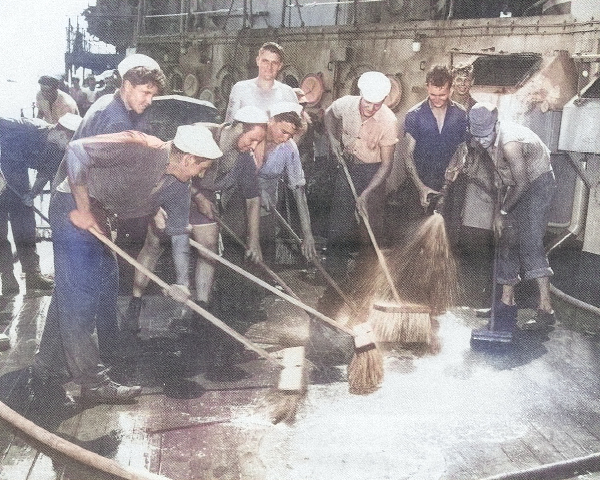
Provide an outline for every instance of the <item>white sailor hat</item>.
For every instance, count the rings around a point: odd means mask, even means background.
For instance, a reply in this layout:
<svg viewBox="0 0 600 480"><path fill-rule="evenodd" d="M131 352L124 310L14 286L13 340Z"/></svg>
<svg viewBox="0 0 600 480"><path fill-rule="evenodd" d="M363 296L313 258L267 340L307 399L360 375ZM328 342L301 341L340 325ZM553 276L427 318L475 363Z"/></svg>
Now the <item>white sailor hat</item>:
<svg viewBox="0 0 600 480"><path fill-rule="evenodd" d="M269 118L267 112L255 106L248 105L243 107L236 111L232 119L243 123L258 124L268 123Z"/></svg>
<svg viewBox="0 0 600 480"><path fill-rule="evenodd" d="M63 127L73 132L77 130L82 120L82 117L78 115L69 112L63 115L59 118L58 123Z"/></svg>
<svg viewBox="0 0 600 480"><path fill-rule="evenodd" d="M214 140L210 130L204 126L198 125L184 125L178 127L173 142L178 149L184 152L200 157L208 159L215 159L224 155Z"/></svg>
<svg viewBox="0 0 600 480"><path fill-rule="evenodd" d="M138 67L145 67L150 70L160 69L159 64L153 59L147 55L135 53L124 58L118 65L117 69L121 77L123 77L127 71L133 68Z"/></svg>
<svg viewBox="0 0 600 480"><path fill-rule="evenodd" d="M357 85L360 91L361 96L368 102L373 103L379 103L383 101L391 91L391 82L389 78L381 72L373 71L363 73L359 78Z"/></svg>
<svg viewBox="0 0 600 480"><path fill-rule="evenodd" d="M269 112L271 117L273 117L278 114L290 112L294 112L300 115L303 109L303 108L300 104L293 102L286 101L282 101L275 104L271 107Z"/></svg>

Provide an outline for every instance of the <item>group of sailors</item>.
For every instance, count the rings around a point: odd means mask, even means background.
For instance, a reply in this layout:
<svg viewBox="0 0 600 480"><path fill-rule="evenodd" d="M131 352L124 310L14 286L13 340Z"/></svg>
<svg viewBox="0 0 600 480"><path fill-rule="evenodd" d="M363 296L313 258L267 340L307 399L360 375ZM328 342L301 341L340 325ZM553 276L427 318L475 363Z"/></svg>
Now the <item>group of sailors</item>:
<svg viewBox="0 0 600 480"><path fill-rule="evenodd" d="M157 62L144 54L129 55L119 65L120 88L95 100L81 119L77 105L58 93L42 94L50 108L40 101L40 112L48 110L55 116L42 124L26 119L0 119L1 165L8 187L0 198L0 208L11 221L18 254L24 268L28 288L40 269L26 267L19 245L26 245L35 252L35 239L15 237L15 222L31 202L55 171L49 210L54 252L54 288L40 344L31 368L31 388L59 398L64 397L63 385L70 380L81 385L81 399L100 403L130 402L141 393L141 387L120 385L109 378L109 367L140 330L142 296L149 279L138 270L134 276L133 294L123 321L118 323L119 270L115 255L96 235L110 235L116 224L132 219L146 218L147 234L137 260L151 270L156 266L166 236L170 241L176 281L167 292L176 299L191 298L207 310L214 310L214 264L198 255L193 278L190 282L190 237L215 252L219 247L219 223L230 225L245 242L239 255L257 263L273 263L276 253L277 211L282 179L295 199L302 239L301 252L310 261L318 255L306 195L306 180L296 139L306 129L305 94L276 80L285 60L282 46L269 41L261 47L256 58L259 76L233 85L223 125L201 123L179 126L172 141L164 142L151 135L146 113L154 97L165 89L165 77ZM410 110L404 120L408 149L406 188L414 188L413 204L402 207L422 217L431 199L462 176L477 171L476 164L492 172L490 189L502 191L487 229L501 232L497 282L504 286L499 311L501 328L514 329L517 321L514 288L524 271L524 279L536 279L540 287L539 321L551 322L553 313L548 294L548 277L552 274L541 243L554 184L548 149L530 129L498 121L497 107L475 102L468 94L472 73L468 67L451 71L445 66L434 66L426 77L428 97ZM399 129L397 116L384 104L392 85L383 72L365 72L358 80L359 95L348 95L335 100L325 111L322 120L333 158L347 165L351 183L341 167L335 177L327 236L327 270L343 285L351 281L350 259L364 247L364 226L356 221L356 209L369 220L377 236L385 235L385 184L393 165ZM228 367L222 346L227 340L214 330L214 368ZM12 269L2 270L3 295L10 292ZM42 176L30 190L26 168L36 168ZM464 102L464 106L450 99L454 82ZM39 82L45 93L48 81ZM27 140L30 131L36 140Z"/></svg>

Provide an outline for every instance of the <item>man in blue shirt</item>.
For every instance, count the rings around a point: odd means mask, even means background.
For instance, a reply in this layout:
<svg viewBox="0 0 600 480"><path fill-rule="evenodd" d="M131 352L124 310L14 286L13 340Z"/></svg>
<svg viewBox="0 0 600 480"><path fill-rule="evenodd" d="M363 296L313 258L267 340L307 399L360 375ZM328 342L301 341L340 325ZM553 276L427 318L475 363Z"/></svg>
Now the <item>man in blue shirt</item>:
<svg viewBox="0 0 600 480"><path fill-rule="evenodd" d="M429 203L428 195L439 193L445 182L454 180L460 166L461 155L456 155L459 146L465 142L467 127L466 112L461 106L450 100L453 76L447 67L436 65L427 74L426 79L428 98L411 108L405 118L405 132L408 142L407 170L417 190L421 206L425 208Z"/></svg>
<svg viewBox="0 0 600 480"><path fill-rule="evenodd" d="M55 126L40 119L12 118L0 118L0 166L7 186L0 196L0 272L2 279L2 295L19 294L20 286L13 273L13 258L11 245L7 237L9 220L16 249L24 273L27 289L51 290L54 285L52 280L41 274L38 255L36 251L36 227L34 211L31 207L34 199L55 174L69 140L79 125L81 117L70 112L61 117ZM36 182L30 190L28 169L37 170Z"/></svg>

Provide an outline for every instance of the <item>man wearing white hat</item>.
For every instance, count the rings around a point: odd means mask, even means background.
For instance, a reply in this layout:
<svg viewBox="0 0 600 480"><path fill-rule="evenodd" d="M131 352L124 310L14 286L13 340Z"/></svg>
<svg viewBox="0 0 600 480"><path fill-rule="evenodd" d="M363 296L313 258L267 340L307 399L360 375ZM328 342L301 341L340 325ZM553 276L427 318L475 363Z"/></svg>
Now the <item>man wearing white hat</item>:
<svg viewBox="0 0 600 480"><path fill-rule="evenodd" d="M279 102L271 106L266 141L263 149L257 149L258 179L261 192L261 243L265 257L271 261L275 261L275 243L276 221L273 209L277 207L278 201L278 183L285 176L285 180L294 197L298 211L303 240L301 249L304 256L310 260L316 256L315 245L305 191L306 182L297 145L293 139L294 134L302 127L301 118L302 106L294 102Z"/></svg>
<svg viewBox="0 0 600 480"><path fill-rule="evenodd" d="M395 147L398 141L398 126L396 116L383 102L391 90L391 81L381 72L370 71L362 74L358 80L359 96L345 96L334 101L327 109L324 116L325 127L329 138L332 150L337 158L345 158L359 198L355 201L346 177L342 169L338 169L328 231L327 266L331 274L344 281L347 273L347 263L351 253L359 248L361 237L366 238L358 228L354 213L357 208L368 214L371 225L376 235L381 235L383 227L383 202L385 182L391 170Z"/></svg>
<svg viewBox="0 0 600 480"><path fill-rule="evenodd" d="M265 112L254 106L245 106L236 112L233 123L226 123L222 125L205 124L211 131L216 141L223 152L223 157L213 164L202 177L193 177L192 182L192 202L190 212L190 222L194 239L206 247L216 251L217 247L219 229L215 219L215 211L216 195L219 195L225 217L232 213L235 217L226 223L239 231L240 238L246 233L247 257L254 261L262 260L259 238L259 224L260 194L256 177L256 166L253 153L256 145L264 140L268 118ZM214 276L214 264L198 255L195 272L195 300L204 308L209 308ZM141 298L149 278L137 271L134 276L133 295L124 320L123 329L136 333L140 330L139 319L142 304ZM138 256L138 261L151 269L155 268L156 262L162 251L159 231L155 224L151 223L148 228L144 245ZM244 219L244 206L238 201L243 199L245 203L246 215Z"/></svg>
<svg viewBox="0 0 600 480"><path fill-rule="evenodd" d="M149 56L141 54L133 54L121 61L118 66L118 72L122 80L121 87L113 94L103 96L95 102L88 110L79 128L73 137L74 140L97 135L115 133L131 130L149 133L145 112L147 107L151 104L152 98L165 87L165 77L158 63ZM107 359L119 350L123 353L132 349L130 342L126 341L122 342L119 334L118 319L116 313L113 318L106 317L102 320L107 323L99 329L100 341L102 354ZM62 164L54 181L55 186L59 184L67 177L66 165ZM120 225L120 231L124 230L124 225Z"/></svg>
<svg viewBox="0 0 600 480"><path fill-rule="evenodd" d="M171 237L173 244L188 243L189 195L190 179L208 168L222 153L207 128L187 125L179 127L174 140L166 143L157 138L133 131L87 138L71 142L64 158L69 176L56 188L51 197L49 211L54 243L55 287L39 349L32 368L32 386L41 393L63 394L62 384L70 380L81 384L81 400L105 403L129 402L140 394L142 388L119 385L109 378L94 337L94 329L101 329L103 317L116 315L119 277L117 261L113 253L88 230L92 228L107 235L111 233L107 223L112 214L127 219L151 215L162 207L167 213L166 233ZM178 272L177 284L187 285L187 272ZM169 293L175 296L183 294L180 288L172 286Z"/></svg>
<svg viewBox="0 0 600 480"><path fill-rule="evenodd" d="M41 193L42 189L52 178L56 172L68 143L82 118L72 113L65 113L55 126L39 119L13 118L0 118L0 166L7 186L0 196L0 272L2 279L2 295L18 294L21 288L13 273L13 258L11 245L8 239L8 222L10 221L13 239L26 281L27 290L35 289L52 290L53 281L40 273L39 257L36 251L36 225L34 212L32 208L34 198ZM28 169L37 170L36 180L30 190Z"/></svg>
<svg viewBox="0 0 600 480"><path fill-rule="evenodd" d="M121 86L114 94L104 95L94 102L86 113L81 126L73 138L77 139L102 134L119 132L127 130L147 131L144 112L151 103L154 96L163 90L165 85L165 77L158 63L150 57L142 54L133 54L121 61L117 69L121 79Z"/></svg>
<svg viewBox="0 0 600 480"><path fill-rule="evenodd" d="M296 94L290 86L276 80L278 74L283 66L284 56L283 48L275 42L266 42L260 47L256 61L258 69L258 77L237 82L232 88L229 97L225 120L229 122L233 119L235 112L243 106L252 105L267 111L276 103L284 101L298 103Z"/></svg>

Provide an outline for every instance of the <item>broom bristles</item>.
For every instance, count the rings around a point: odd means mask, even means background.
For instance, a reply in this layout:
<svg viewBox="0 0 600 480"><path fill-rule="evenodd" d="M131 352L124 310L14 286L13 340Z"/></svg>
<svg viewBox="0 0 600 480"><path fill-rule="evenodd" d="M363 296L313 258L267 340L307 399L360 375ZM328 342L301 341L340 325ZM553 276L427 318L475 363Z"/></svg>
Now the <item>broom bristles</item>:
<svg viewBox="0 0 600 480"><path fill-rule="evenodd" d="M405 306L396 304L391 308L372 308L369 317L369 322L372 327L376 340L380 342L409 343L422 343L429 344L432 332L430 316L428 307L412 305Z"/></svg>
<svg viewBox="0 0 600 480"><path fill-rule="evenodd" d="M348 374L349 392L353 394L364 395L375 392L380 386L383 380L384 371L383 368L383 358L382 354L374 344L355 350L355 353L348 367Z"/></svg>
<svg viewBox="0 0 600 480"><path fill-rule="evenodd" d="M306 394L306 390L302 391L288 391L278 390L272 393L271 401L273 408L271 415L271 421L273 424L277 424L281 422L291 423L295 420L298 409L303 399Z"/></svg>

